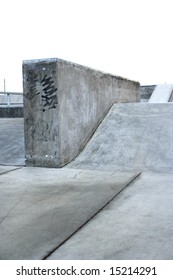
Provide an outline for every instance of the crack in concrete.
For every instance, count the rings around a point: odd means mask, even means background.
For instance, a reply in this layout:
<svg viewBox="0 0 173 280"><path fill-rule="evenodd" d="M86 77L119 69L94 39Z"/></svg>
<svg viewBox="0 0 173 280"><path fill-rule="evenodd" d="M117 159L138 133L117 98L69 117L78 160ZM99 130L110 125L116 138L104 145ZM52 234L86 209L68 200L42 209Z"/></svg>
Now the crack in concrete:
<svg viewBox="0 0 173 280"><path fill-rule="evenodd" d="M0 225L2 225L2 224L9 216L12 211L13 210L14 210L17 205L23 200L21 199L13 205L9 210L7 214L3 217L2 217L0 221Z"/></svg>
<svg viewBox="0 0 173 280"><path fill-rule="evenodd" d="M76 173L73 178L74 179L79 179L76 177L79 177L77 176L83 173L83 171L79 171L81 172Z"/></svg>

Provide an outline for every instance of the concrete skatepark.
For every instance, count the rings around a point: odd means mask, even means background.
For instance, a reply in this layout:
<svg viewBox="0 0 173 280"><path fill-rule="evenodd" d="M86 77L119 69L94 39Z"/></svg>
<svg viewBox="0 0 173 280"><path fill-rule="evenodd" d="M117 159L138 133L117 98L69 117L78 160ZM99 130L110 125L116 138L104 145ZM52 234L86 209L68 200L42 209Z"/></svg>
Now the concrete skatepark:
<svg viewBox="0 0 173 280"><path fill-rule="evenodd" d="M146 102L140 102L140 84L135 82L57 59L41 61L25 61L23 67L24 91L24 118L0 118L0 184L1 188L0 203L0 259L165 259L173 259L172 247L173 243L173 190L172 186L173 176L173 120L172 85L157 85Z"/></svg>

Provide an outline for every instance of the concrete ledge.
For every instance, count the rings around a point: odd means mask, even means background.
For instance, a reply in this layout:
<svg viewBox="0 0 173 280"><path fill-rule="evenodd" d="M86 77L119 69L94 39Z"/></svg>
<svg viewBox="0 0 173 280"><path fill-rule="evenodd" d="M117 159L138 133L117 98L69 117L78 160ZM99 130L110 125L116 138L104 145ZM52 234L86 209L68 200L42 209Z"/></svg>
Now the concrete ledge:
<svg viewBox="0 0 173 280"><path fill-rule="evenodd" d="M17 107L0 107L0 118L22 118L23 116L23 107L21 106Z"/></svg>
<svg viewBox="0 0 173 280"><path fill-rule="evenodd" d="M23 61L24 100L25 139L26 161L26 166L59 167L63 166L75 158L80 152L86 144L112 105L113 103L128 102L137 102L140 100L139 89L139 83L99 71L73 63L55 58L50 59Z"/></svg>

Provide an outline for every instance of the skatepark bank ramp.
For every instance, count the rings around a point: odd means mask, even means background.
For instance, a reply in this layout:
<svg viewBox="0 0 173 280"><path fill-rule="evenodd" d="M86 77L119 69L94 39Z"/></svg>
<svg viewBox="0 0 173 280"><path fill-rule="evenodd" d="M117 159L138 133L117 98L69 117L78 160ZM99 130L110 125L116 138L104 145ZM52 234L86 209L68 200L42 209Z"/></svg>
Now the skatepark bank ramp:
<svg viewBox="0 0 173 280"><path fill-rule="evenodd" d="M101 124L82 152L68 167L87 169L109 170L128 171L139 171L149 170L159 172L173 172L173 128L172 124L173 116L173 103L164 104L130 103L128 104L114 104Z"/></svg>

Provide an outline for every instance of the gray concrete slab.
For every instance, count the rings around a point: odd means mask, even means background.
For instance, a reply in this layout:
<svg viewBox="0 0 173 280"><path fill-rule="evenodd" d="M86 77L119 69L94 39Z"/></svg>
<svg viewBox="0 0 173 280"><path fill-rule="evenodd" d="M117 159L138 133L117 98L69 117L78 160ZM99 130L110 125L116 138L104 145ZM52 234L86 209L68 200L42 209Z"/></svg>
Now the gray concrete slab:
<svg viewBox="0 0 173 280"><path fill-rule="evenodd" d="M173 174L144 173L140 176L139 180L137 180L122 192L93 219L79 231L69 240L49 257L49 259L133 259L173 260L173 200Z"/></svg>
<svg viewBox="0 0 173 280"><path fill-rule="evenodd" d="M138 103L132 104L115 104L111 109L93 136L88 143L83 151L68 167L86 169L108 170L131 171L137 170L146 171L148 170L160 172L173 172L173 127L172 123L173 117L173 103L160 104Z"/></svg>
<svg viewBox="0 0 173 280"><path fill-rule="evenodd" d="M4 118L0 119L0 165L24 165L25 163L25 158L24 153L25 155L24 148L24 122L22 118L7 118L9 119Z"/></svg>
<svg viewBox="0 0 173 280"><path fill-rule="evenodd" d="M24 167L15 171L0 175L0 259L43 259L77 231L112 199L135 178L137 174L131 173L99 172L101 171L87 171L67 169L58 169L30 168Z"/></svg>

